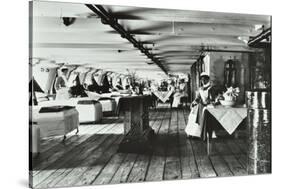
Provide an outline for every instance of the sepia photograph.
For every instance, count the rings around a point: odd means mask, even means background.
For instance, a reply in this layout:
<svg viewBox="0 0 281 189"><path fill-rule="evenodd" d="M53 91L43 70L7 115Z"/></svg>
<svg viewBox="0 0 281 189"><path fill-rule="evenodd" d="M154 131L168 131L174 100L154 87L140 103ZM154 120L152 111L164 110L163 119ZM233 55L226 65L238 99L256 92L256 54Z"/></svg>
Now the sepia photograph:
<svg viewBox="0 0 281 189"><path fill-rule="evenodd" d="M240 176L272 174L272 59L272 15L155 8L88 3L52 2L36 0L29 2L29 102L29 187L34 188L50 188L143 182L145 188L145 182Z"/></svg>

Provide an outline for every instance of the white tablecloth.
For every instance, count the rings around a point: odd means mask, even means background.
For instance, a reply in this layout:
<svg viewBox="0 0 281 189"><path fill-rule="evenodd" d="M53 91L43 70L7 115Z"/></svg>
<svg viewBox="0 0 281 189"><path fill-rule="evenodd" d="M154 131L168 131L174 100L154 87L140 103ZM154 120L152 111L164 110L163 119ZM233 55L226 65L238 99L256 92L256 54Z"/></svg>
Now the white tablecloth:
<svg viewBox="0 0 281 189"><path fill-rule="evenodd" d="M153 94L160 100L164 103L170 99L168 98L172 95L173 91L159 91L155 90L154 92L153 90Z"/></svg>
<svg viewBox="0 0 281 189"><path fill-rule="evenodd" d="M247 116L247 108L243 107L231 107L217 106L215 107L207 107L203 110L206 111L208 111L222 126L229 134L232 134L240 124ZM206 117L206 115L204 111L204 120ZM202 122L205 123L205 121Z"/></svg>

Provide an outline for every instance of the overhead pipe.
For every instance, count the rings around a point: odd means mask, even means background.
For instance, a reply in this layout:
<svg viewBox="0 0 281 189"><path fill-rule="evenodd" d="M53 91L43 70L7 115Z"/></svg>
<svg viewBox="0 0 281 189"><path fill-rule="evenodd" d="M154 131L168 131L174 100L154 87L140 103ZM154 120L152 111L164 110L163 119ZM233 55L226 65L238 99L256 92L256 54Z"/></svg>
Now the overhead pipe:
<svg viewBox="0 0 281 189"><path fill-rule="evenodd" d="M101 18L101 22L104 24L108 24L120 34L122 38L125 38L134 45L135 48L137 48L162 69L165 73L165 74L169 74L168 73L165 67L161 64L160 60L155 57L154 56L154 55L149 52L149 50L144 47L142 43L137 41L136 39L132 37L132 35L127 32L118 22L116 18L112 18L108 12L100 5L85 4L87 7Z"/></svg>

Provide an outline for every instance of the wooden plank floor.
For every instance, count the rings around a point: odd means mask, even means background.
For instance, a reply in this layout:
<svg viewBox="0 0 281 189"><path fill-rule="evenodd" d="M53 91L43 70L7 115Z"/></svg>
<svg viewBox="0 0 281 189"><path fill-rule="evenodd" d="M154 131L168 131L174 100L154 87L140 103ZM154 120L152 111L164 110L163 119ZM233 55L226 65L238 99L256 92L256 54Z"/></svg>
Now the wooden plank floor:
<svg viewBox="0 0 281 189"><path fill-rule="evenodd" d="M221 139L216 139L212 141L212 154L207 157L206 148L206 143L199 139L187 137L184 131L187 122L189 112L185 109L170 109L168 105L164 104L160 104L157 109L150 110L150 126L154 129L156 136L153 142L153 149L151 154L117 153L118 145L123 138L123 122L122 118L114 117L105 117L100 124L84 124L79 127L80 133L76 136L74 132L69 134L66 140L62 143L62 137L54 137L41 140L41 154L32 160L32 170L30 173L33 177L33 187L38 188L88 185L131 182L152 181L156 181L176 179L186 179L202 177L215 177L224 176L247 175L247 168L245 142L245 138L234 139L230 137Z"/></svg>

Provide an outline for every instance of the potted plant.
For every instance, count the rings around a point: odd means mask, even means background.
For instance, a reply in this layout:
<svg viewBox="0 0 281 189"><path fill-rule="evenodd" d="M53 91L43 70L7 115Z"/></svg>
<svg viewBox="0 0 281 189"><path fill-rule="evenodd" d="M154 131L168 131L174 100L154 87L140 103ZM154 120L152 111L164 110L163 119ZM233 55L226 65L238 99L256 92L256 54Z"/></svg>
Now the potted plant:
<svg viewBox="0 0 281 189"><path fill-rule="evenodd" d="M225 106L231 106L235 105L236 100L239 94L240 90L238 87L235 88L231 86L232 87L227 88L226 92L223 93L222 98L220 101L221 104Z"/></svg>

